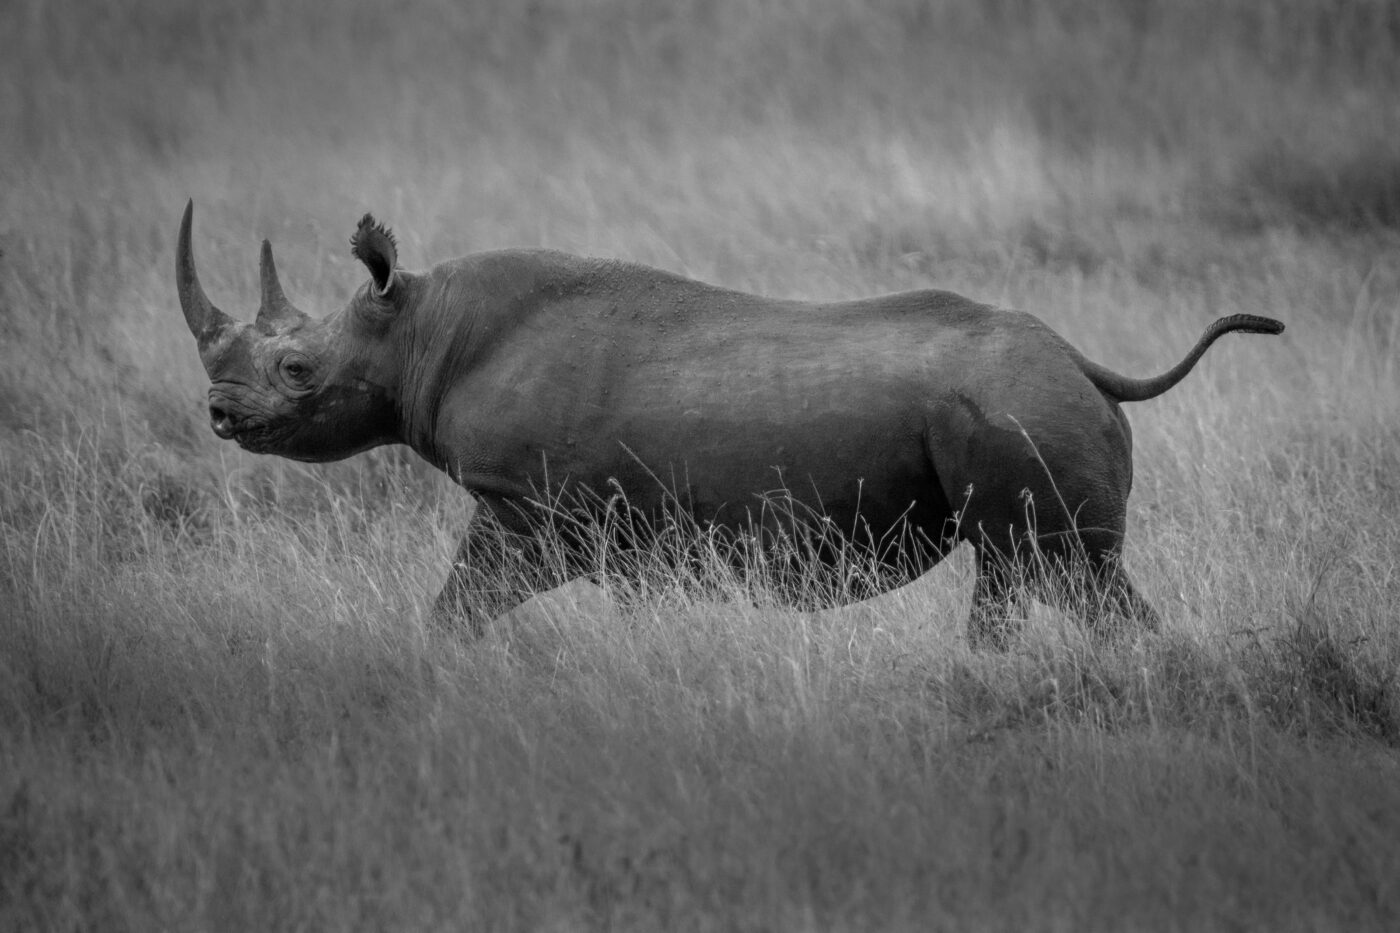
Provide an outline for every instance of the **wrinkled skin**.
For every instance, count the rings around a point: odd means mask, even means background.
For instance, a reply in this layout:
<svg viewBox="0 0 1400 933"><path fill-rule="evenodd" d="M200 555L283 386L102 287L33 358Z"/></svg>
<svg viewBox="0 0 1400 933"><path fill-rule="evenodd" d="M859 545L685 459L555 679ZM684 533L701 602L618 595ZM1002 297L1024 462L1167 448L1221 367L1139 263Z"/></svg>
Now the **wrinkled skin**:
<svg viewBox="0 0 1400 933"><path fill-rule="evenodd" d="M1178 366L1155 379L1128 379L1087 360L1036 318L932 290L826 304L774 300L725 290L645 267L533 249L476 254L415 273L399 268L392 236L366 216L351 243L372 278L340 313L316 321L290 305L280 289L268 244L262 246L262 307L254 324L237 323L212 306L199 286L190 243L191 205L181 225L176 267L182 307L211 379L210 410L214 432L253 451L312 461L336 460L387 442L407 444L475 495L481 507L434 608L440 617L464 617L474 631L536 590L597 571L587 540L556 533L552 560L539 532L566 510L601 523L623 493L628 511L623 546L643 545L654 529L678 518L763 547L784 538L804 540L814 560L834 573L841 550L862 552L889 573L849 597L869 596L926 572L963 540L978 558L968 637L977 645L1004 646L1021 583L1038 597L1066 604L1099 631L1124 618L1154 630L1158 616L1133 588L1120 559L1132 473L1130 428L1118 402L1152 398L1182 379L1217 336L1232 330L1278 334L1280 323L1243 314L1218 320Z"/></svg>

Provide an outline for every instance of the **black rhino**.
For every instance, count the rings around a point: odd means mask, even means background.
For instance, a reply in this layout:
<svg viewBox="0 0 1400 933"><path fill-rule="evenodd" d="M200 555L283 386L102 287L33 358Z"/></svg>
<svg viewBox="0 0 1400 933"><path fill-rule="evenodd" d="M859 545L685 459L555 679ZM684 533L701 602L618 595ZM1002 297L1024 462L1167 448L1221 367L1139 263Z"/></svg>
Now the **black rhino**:
<svg viewBox="0 0 1400 933"><path fill-rule="evenodd" d="M439 615L464 617L475 631L538 589L598 570L587 542L556 533L559 502L600 522L624 495L631 544L643 544L649 530L680 518L762 550L778 541L806 540L817 571L836 573L841 554L856 548L889 574L840 591L853 600L898 585L934 566L962 540L974 547L977 567L968 636L975 645L1004 645L1020 580L1040 599L1070 603L1097 631L1122 618L1156 629L1159 617L1129 581L1120 557L1132 474L1130 427L1118 403L1157 397L1183 378L1217 337L1232 331L1278 335L1281 322L1239 314L1214 321L1183 361L1155 379L1130 379L1088 360L1037 318L932 289L831 304L777 300L731 291L639 265L524 249L479 253L415 273L398 267L395 238L366 214L350 242L372 277L341 312L319 321L296 309L283 293L267 241L261 255L261 305L254 324L238 323L210 303L199 283L191 246L192 201L179 230L176 270L180 304L210 378L209 409L214 433L251 451L310 461L337 460L382 444L405 443L476 496L480 507L434 608ZM505 548L521 575L486 581L477 570Z"/></svg>

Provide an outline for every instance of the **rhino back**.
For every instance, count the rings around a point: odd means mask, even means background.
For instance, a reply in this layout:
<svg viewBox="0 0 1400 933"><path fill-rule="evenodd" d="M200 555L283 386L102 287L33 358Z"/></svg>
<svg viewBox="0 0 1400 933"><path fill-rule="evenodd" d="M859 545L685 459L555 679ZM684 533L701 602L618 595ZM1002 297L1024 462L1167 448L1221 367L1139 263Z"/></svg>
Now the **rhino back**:
<svg viewBox="0 0 1400 933"><path fill-rule="evenodd" d="M784 489L839 520L853 520L857 509L872 523L888 524L921 499L931 521L946 511L923 440L933 413L961 393L999 410L1019 406L1017 384L1005 385L1007 356L1021 366L1045 352L1055 357L1046 368L1069 367L1048 328L1026 315L1000 312L943 291L914 292L852 302L818 304L764 298L707 285L646 267L545 253L500 253L474 258L472 288L488 285L491 320L478 321L480 350L445 379L435 439L445 468L467 487L507 495L566 480L601 489L615 482L642 500L666 491L684 495L707 518L749 509L757 494Z"/></svg>

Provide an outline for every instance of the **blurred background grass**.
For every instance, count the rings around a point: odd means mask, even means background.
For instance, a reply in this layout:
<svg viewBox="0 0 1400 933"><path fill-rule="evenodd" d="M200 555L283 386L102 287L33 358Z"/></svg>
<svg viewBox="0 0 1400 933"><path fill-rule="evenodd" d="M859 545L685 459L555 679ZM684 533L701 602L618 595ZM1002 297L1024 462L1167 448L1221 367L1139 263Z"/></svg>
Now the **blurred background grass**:
<svg viewBox="0 0 1400 933"><path fill-rule="evenodd" d="M1400 6L1383 0L878 2L874 0L450 2L8 2L0 84L0 474L0 926L245 928L290 926L751 928L1250 926L1387 928L1397 915L1400 544ZM630 259L766 295L829 299L933 285L1037 313L1093 358L1134 375L1160 371L1217 315L1247 311L1285 319L1285 338L1224 341L1173 394L1129 411L1138 439L1128 561L1168 620L1162 640L1097 651L1050 612L1033 617L1027 643L1007 657L971 657L958 639L969 588L962 560L876 605L816 617L671 597L626 618L581 592L560 593L536 621L470 649L432 639L421 622L467 511L464 496L402 449L315 468L233 451L207 429L202 371L172 288L174 227L187 197L197 200L195 246L205 287L224 309L248 318L256 304L256 244L270 237L291 297L317 314L337 309L364 277L345 241L366 209L394 227L409 267L504 245L538 245Z"/></svg>
<svg viewBox="0 0 1400 933"><path fill-rule="evenodd" d="M169 232L184 196L198 200L206 279L227 306L248 308L257 238L272 237L298 295L324 312L337 307L358 278L342 245L350 220L368 208L398 227L407 261L421 265L475 249L523 243L627 257L740 287L804 297L836 297L936 281L992 299L1045 303L1009 289L1025 269L1131 277L1160 293L1211 286L1230 271L1265 271L1277 240L1307 232L1316 261L1364 278L1371 291L1394 286L1388 254L1400 219L1400 116L1396 99L1400 12L1389 2L984 3L742 2L404 3L116 3L96 8L63 2L13 3L0 109L3 114L6 345L16 349L0 384L10 427L53 420L124 365L143 375L102 386L106 396L137 394L137 408L174 406L195 371L169 325ZM1343 314L1354 298L1334 289L1315 304ZM60 384L32 389L55 364L69 371Z"/></svg>

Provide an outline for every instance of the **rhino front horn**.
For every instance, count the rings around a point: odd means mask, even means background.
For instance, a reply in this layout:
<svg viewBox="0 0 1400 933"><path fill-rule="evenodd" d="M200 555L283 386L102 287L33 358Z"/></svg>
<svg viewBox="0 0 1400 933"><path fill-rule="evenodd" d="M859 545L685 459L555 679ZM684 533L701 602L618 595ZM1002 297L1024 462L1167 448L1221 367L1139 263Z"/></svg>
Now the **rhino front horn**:
<svg viewBox="0 0 1400 933"><path fill-rule="evenodd" d="M223 334L237 323L213 304L204 293L198 278L191 243L193 203L191 199L186 206L179 233L176 262L176 279L180 302L187 325L197 341L201 358L208 369Z"/></svg>
<svg viewBox="0 0 1400 933"><path fill-rule="evenodd" d="M279 329L279 325L284 326L296 323L306 318L305 314L298 309L287 299L279 280L270 242L264 239L262 246L260 259L261 305L256 321L256 326L263 331L273 331Z"/></svg>

